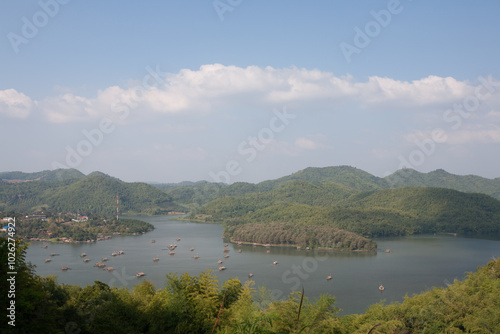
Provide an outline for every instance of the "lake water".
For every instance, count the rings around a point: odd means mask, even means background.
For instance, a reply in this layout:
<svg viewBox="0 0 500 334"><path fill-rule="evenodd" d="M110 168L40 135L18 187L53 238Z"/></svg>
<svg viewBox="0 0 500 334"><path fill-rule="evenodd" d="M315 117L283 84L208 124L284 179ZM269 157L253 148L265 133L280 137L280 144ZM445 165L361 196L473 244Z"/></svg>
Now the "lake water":
<svg viewBox="0 0 500 334"><path fill-rule="evenodd" d="M172 273L196 275L207 269L213 269L220 282L236 276L243 281L247 280L250 272L254 274L255 287L264 286L273 292L270 298L283 298L294 290L300 290L304 287L305 295L312 299L324 293L334 296L342 314L362 313L370 305L383 300L387 302L402 301L404 296L422 292L436 286L443 287L457 279L463 279L467 272L473 271L500 255L500 241L439 235L429 235L376 239L380 251L376 253L320 252L273 247L269 248L228 244L230 258L223 258L224 241L221 237L224 228L215 224L203 224L176 220L172 217L140 217L156 226L155 230L140 236L118 236L111 239L90 244L50 244L44 249L41 242L32 242L27 253L27 260L34 264L38 275L58 275L58 282L85 286L97 280L116 287L132 287L145 279L151 280L158 288L164 287L166 273ZM104 271L94 266L95 262L100 261L104 257L108 258L107 265L115 268L113 272ZM168 245L177 244L175 255L169 255ZM227 270L219 271L217 262L220 258ZM86 253L91 262L84 263L80 253ZM125 254L113 257L111 253L123 250ZM136 278L137 272L144 272L147 276ZM63 265L72 269L67 271L60 270ZM382 293L378 288L381 284L386 288ZM333 280L325 280L328 275L333 275ZM43 263L46 258L53 259L48 263ZM158 262L153 261L154 256L160 258ZM390 249L391 253L385 253L384 249ZM60 255L51 257L50 252ZM198 259L192 258L196 254L200 255Z"/></svg>

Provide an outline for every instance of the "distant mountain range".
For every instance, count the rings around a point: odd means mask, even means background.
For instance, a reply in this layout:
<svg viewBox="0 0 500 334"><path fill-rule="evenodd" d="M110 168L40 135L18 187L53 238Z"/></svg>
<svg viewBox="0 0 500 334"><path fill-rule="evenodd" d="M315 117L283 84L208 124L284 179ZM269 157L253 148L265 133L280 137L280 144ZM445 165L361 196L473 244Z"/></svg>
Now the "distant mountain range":
<svg viewBox="0 0 500 334"><path fill-rule="evenodd" d="M70 169L68 170L45 171L34 173L10 172L0 173L0 211L32 212L44 209L54 212L78 212L82 214L92 214L108 216L113 216L116 212L116 196L119 196L120 213L131 215L146 215L165 214L171 211L183 211L184 207L176 204L168 194L146 183L127 183L100 172L94 172L86 176L77 170Z"/></svg>
<svg viewBox="0 0 500 334"><path fill-rule="evenodd" d="M487 179L474 175L458 176L439 170L428 173L420 173L411 169L401 170L384 178L374 176L362 170L347 166L308 168L287 176L254 184L242 182L232 184L212 183L206 181L165 184L127 183L108 175L98 172L85 175L75 169L37 172L33 173L11 172L0 173L0 212L76 212L89 215L113 216L116 211L116 196L120 197L120 213L127 215L157 215L175 211L190 212L190 218L201 221L222 223L226 228L224 233L227 238L239 241L265 244L373 251L377 245L368 239L377 236L392 236L425 233L500 234L500 179Z"/></svg>
<svg viewBox="0 0 500 334"><path fill-rule="evenodd" d="M204 181L196 182L186 182L174 184L152 184L156 187L170 194L174 200L185 205L202 205L218 197L229 196L239 196L249 193L254 193L270 191L290 182L298 180L319 184L329 183L349 194L360 191L367 191L406 187L410 186L446 188L471 193L483 193L500 200L500 178L489 179L473 175L454 175L440 169L429 173L421 173L412 169L402 169L384 178L377 177L360 169L348 166L336 166L319 168L310 167L277 179L264 181L256 184L243 182L234 183L230 185L219 183L212 183Z"/></svg>
<svg viewBox="0 0 500 334"><path fill-rule="evenodd" d="M0 172L0 181L11 183L27 182L32 181L57 181L69 179L82 179L86 175L75 169L58 169L56 170L46 170L38 172L31 173L27 173L18 171L8 172Z"/></svg>
<svg viewBox="0 0 500 334"><path fill-rule="evenodd" d="M159 214L169 211L182 211L199 207L215 199L227 196L241 196L249 194L258 194L270 204L279 201L286 202L293 198L292 202L316 206L324 206L333 205L360 192L409 187L423 187L446 188L469 193L482 193L500 200L500 178L489 179L473 175L454 175L440 169L429 173L423 173L410 169L400 170L384 178L377 177L357 168L346 166L336 166L320 168L310 167L287 176L254 184L252 183L240 182L229 185L204 181L163 184L127 183L108 175L98 172L86 175L75 169L60 169L51 171L47 170L34 173L0 172L0 210L29 210L44 206L57 210L77 211L101 213L114 211L116 195L120 195L121 209L123 213Z"/></svg>

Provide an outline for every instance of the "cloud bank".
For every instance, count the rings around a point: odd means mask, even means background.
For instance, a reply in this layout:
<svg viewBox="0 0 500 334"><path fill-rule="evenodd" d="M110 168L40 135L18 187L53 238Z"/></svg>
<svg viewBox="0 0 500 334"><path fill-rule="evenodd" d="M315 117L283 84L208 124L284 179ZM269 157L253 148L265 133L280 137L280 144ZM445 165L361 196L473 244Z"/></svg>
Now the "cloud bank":
<svg viewBox="0 0 500 334"><path fill-rule="evenodd" d="M160 115L201 115L215 113L222 110L238 110L244 106L271 109L277 105L297 105L305 108L312 105L324 110L331 110L333 105L348 103L356 105L363 109L390 108L408 109L423 108L444 108L473 94L478 85L448 77L429 76L415 81L402 81L384 77L372 77L361 83L351 76L337 76L329 72L295 68L276 69L271 67L262 68L257 66L240 67L217 64L202 65L198 70L183 69L176 73L162 73L157 71L154 75L147 75L134 86L128 87L111 86L99 91L91 98L68 93L35 100L24 94L13 89L0 90L0 115L18 118L26 118L35 113L40 113L49 123L66 123L97 119L115 113L140 111L141 115L147 115L153 117ZM496 103L500 102L500 94L498 90L488 98ZM312 145L303 141L302 146ZM500 110L500 106L494 106L496 110Z"/></svg>

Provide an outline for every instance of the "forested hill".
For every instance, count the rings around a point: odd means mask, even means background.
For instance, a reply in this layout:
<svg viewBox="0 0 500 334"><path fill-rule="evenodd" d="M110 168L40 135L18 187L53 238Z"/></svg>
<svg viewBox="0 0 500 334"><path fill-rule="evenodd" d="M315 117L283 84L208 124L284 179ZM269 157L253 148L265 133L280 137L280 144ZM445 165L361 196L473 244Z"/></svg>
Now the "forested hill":
<svg viewBox="0 0 500 334"><path fill-rule="evenodd" d="M17 171L13 172L0 172L0 181L13 183L18 182L41 181L60 181L70 179L81 179L85 177L85 175L79 171L75 169L58 169L56 170L45 170L40 172L28 173L21 172Z"/></svg>
<svg viewBox="0 0 500 334"><path fill-rule="evenodd" d="M438 170L427 173L421 173L411 169L402 169L384 178L377 177L357 168L346 166L333 166L320 168L310 167L287 176L272 180L264 181L256 184L243 182L239 182L229 185L221 183L212 183L204 181L195 183L191 182L186 182L175 184L154 184L154 186L170 194L176 202L193 207L203 205L216 198L227 196L239 196L251 193L264 193L296 181L304 181L316 184L328 183L343 187L351 192L369 191L412 186L448 188L464 192L487 194L500 200L500 178L489 179L473 175L455 175L442 170Z"/></svg>
<svg viewBox="0 0 500 334"><path fill-rule="evenodd" d="M265 181L258 184L259 190L269 190L290 181L297 180L307 181L313 183L319 183L332 182L351 188L361 191L374 190L388 188L389 186L385 180L370 174L360 169L348 166L336 166L332 167L328 167L318 168L310 167L299 171L290 175L275 180Z"/></svg>
<svg viewBox="0 0 500 334"><path fill-rule="evenodd" d="M79 212L83 214L92 214L108 216L113 216L116 212L116 196L120 196L120 213L129 215L142 214L165 214L171 211L183 211L184 208L176 204L169 195L152 186L145 183L127 183L102 173L94 172L83 178L49 181L39 181L8 183L0 183L0 211L32 212L42 208L54 212Z"/></svg>
<svg viewBox="0 0 500 334"><path fill-rule="evenodd" d="M500 233L500 201L483 194L465 193L449 189L421 187L411 187L373 191L349 193L350 188L336 188L331 184L314 184L303 181L295 181L269 192L249 194L243 196L223 197L212 201L198 210L198 217L208 221L222 221L228 228L229 237L234 233L239 234L238 230L243 224L268 223L291 223L306 226L327 226L352 232L368 237L381 236L404 235L419 233L480 233L485 234Z"/></svg>
<svg viewBox="0 0 500 334"><path fill-rule="evenodd" d="M402 169L386 177L385 179L391 187L419 186L422 187L436 187L447 188L465 192L473 192L487 194L500 200L500 178L489 179L474 175L455 175L440 169L427 173L421 173L412 169Z"/></svg>

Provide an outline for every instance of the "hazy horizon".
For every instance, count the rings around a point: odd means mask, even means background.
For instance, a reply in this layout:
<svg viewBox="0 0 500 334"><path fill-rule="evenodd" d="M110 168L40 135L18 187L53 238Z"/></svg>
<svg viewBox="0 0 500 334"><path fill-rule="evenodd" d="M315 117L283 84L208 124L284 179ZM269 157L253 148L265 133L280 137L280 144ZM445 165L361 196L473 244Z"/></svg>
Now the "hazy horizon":
<svg viewBox="0 0 500 334"><path fill-rule="evenodd" d="M208 179L190 180L188 179L174 182L164 181L166 182L156 181L150 181L138 179L138 180L120 180L124 182L141 182L153 184L176 184L184 182L190 182L194 183L201 182L219 182L213 179ZM277 179L279 178L289 176L305 169L301 169L286 175L282 175L272 179L268 179L260 180L255 182L245 181L237 181L229 183L230 184L237 182L243 182L252 183L256 184L260 182ZM486 177L479 175L469 173L467 174L455 174L445 170L444 171L453 175L464 176L476 176L492 180L496 179L500 179L500 176L491 178ZM317 168L340 167L351 167L357 169L361 169L354 166L341 165L337 166L313 167L305 167L308 168ZM117 177L113 175L99 170L95 170L88 173L83 172L79 170L82 173L87 176L92 173L97 172L103 173L108 175L112 177ZM33 173L42 172L41 170L28 172L24 171L17 170L15 171L0 171L0 173L20 172L25 173ZM383 178L387 176L382 176L373 174L368 171L362 170L376 177ZM444 169L437 169L432 171L426 172L422 172L415 170L417 172L426 174L440 170ZM398 170L393 173L395 173L400 170ZM222 179L224 178L220 177Z"/></svg>

